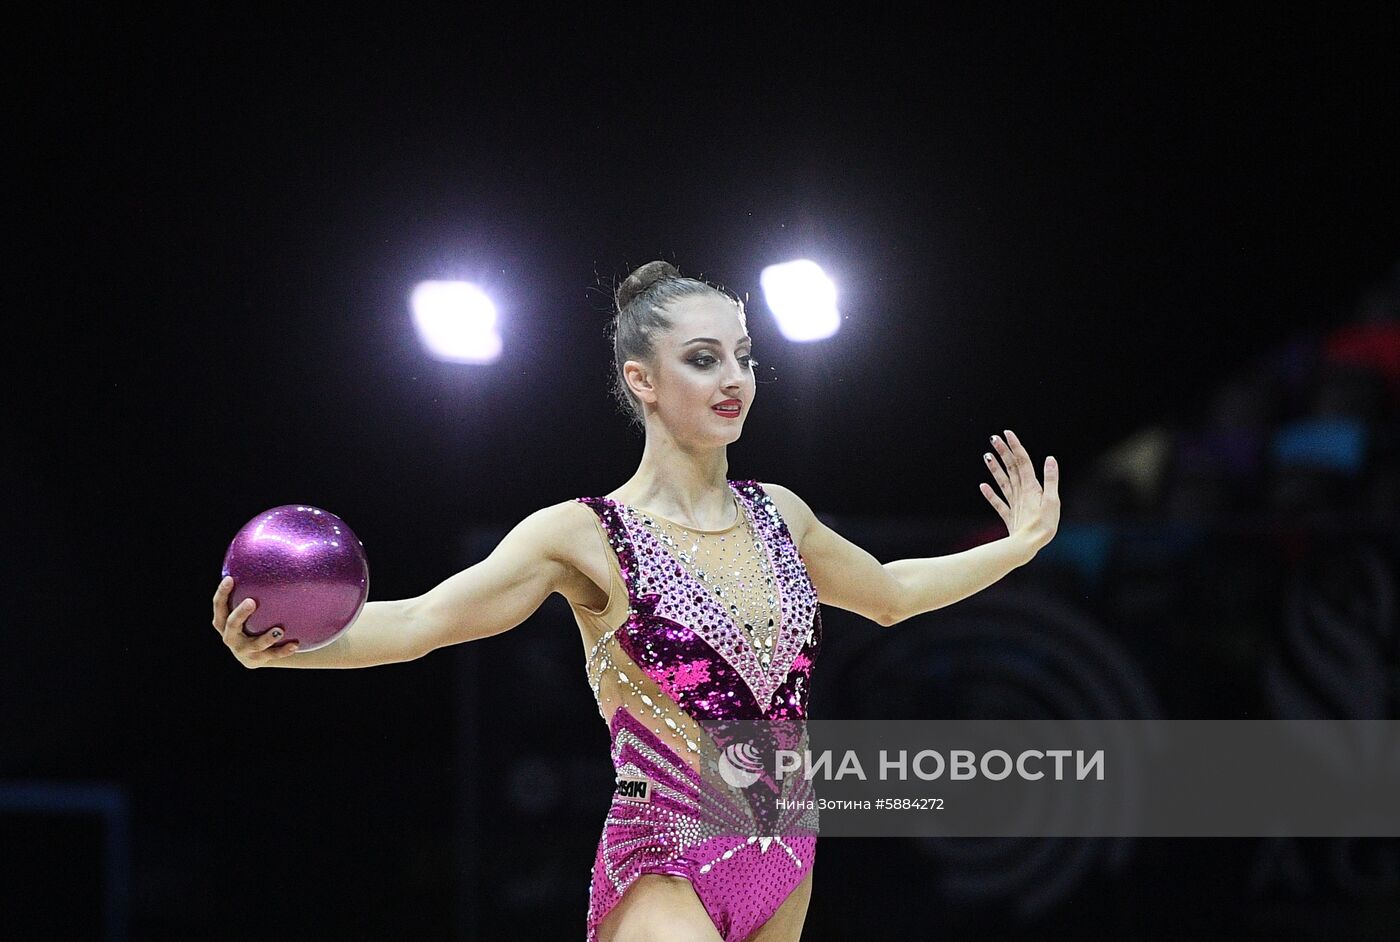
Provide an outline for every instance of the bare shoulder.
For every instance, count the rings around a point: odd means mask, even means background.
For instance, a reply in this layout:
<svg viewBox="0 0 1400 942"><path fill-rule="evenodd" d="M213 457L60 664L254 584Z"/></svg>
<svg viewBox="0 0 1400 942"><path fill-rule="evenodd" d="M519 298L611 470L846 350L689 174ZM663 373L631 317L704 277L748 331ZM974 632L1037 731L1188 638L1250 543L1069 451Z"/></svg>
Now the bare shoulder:
<svg viewBox="0 0 1400 942"><path fill-rule="evenodd" d="M773 501L783 519L787 524L794 541L800 550L803 544L803 540L816 518L809 506L791 489L775 483L760 482L760 485Z"/></svg>
<svg viewBox="0 0 1400 942"><path fill-rule="evenodd" d="M597 516L590 508L575 500L567 500L544 507L530 516L538 519L540 535L545 539L548 553L551 558L577 567L578 560L597 540L595 521Z"/></svg>
<svg viewBox="0 0 1400 942"><path fill-rule="evenodd" d="M580 604L598 611L607 605L611 583L606 540L599 535L600 520L593 509L577 500L567 500L543 509L552 522L553 533L552 546L556 561L565 569L558 590L570 603Z"/></svg>
<svg viewBox="0 0 1400 942"><path fill-rule="evenodd" d="M594 521L597 517L590 508L574 500L567 500L540 508L527 516L511 531L502 545L510 547L510 559L522 566L536 561L547 565L550 590L559 593L571 602L597 599L599 591L594 585L608 586L606 560Z"/></svg>

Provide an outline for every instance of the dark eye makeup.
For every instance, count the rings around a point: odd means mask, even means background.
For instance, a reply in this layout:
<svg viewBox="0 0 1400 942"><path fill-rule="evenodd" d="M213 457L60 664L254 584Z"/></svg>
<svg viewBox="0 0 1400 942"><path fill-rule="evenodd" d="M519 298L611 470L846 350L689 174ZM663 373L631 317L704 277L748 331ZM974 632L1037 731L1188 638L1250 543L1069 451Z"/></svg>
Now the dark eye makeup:
<svg viewBox="0 0 1400 942"><path fill-rule="evenodd" d="M715 358L707 354L702 354L691 358L687 361L701 368L705 368L718 361ZM744 363L747 368L752 369L758 365L758 361L751 355L744 355L739 357L740 361Z"/></svg>

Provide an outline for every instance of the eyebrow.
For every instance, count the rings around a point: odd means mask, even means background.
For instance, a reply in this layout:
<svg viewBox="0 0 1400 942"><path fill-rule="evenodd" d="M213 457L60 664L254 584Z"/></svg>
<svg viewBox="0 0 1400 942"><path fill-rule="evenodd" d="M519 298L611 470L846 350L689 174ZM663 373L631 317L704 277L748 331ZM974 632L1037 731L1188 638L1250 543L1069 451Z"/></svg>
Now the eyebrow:
<svg viewBox="0 0 1400 942"><path fill-rule="evenodd" d="M698 342L706 342L717 345L721 345L721 341L715 338L705 337L697 337L687 341L682 345L687 345ZM746 335L741 337L736 345L746 342L753 342L750 336Z"/></svg>

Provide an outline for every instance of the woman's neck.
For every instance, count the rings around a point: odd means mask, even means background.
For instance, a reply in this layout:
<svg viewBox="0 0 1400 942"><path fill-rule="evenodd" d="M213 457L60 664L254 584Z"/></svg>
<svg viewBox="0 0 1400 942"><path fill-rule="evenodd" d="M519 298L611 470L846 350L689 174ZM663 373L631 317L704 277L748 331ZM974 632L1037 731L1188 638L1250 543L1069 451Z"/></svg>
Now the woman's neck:
<svg viewBox="0 0 1400 942"><path fill-rule="evenodd" d="M644 508L664 517L702 529L718 529L731 524L734 515L732 494L727 479L727 446L687 452L671 441L649 434L639 467L632 477L613 493L625 503Z"/></svg>

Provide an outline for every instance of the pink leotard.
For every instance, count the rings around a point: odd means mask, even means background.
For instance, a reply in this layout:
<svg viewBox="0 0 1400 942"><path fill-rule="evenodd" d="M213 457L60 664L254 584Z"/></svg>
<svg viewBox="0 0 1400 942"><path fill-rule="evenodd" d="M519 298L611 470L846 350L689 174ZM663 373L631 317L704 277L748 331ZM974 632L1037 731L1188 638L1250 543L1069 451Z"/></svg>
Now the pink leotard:
<svg viewBox="0 0 1400 942"><path fill-rule="evenodd" d="M822 640L817 595L789 530L769 496L757 481L730 481L730 486L757 539L750 547L771 577L780 620L769 650L761 656L714 593L691 573L657 535L647 514L609 498L578 498L597 514L615 564L613 593L619 576L628 602L626 620L600 633L590 651L590 681L606 720L603 702L617 702L608 723L618 788L608 813L593 866L586 940L596 942L597 927L641 874L655 873L687 878L725 942L741 942L767 921L811 869L816 845L816 811L762 812L701 773L700 720L805 720L812 669ZM621 615L620 597L601 612L574 606L582 624L614 609ZM748 528L740 528L733 538L746 539Z"/></svg>

